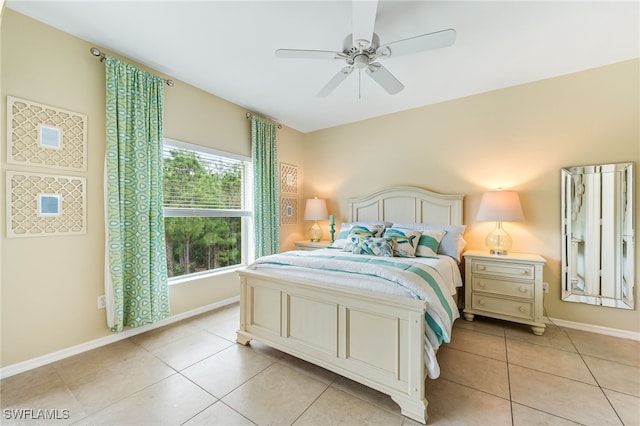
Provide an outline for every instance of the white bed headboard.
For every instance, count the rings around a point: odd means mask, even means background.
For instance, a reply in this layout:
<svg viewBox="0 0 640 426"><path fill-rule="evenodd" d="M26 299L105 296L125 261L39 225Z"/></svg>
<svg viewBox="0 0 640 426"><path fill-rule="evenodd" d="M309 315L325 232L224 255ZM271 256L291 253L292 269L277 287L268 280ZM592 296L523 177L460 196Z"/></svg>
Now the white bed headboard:
<svg viewBox="0 0 640 426"><path fill-rule="evenodd" d="M363 197L348 200L349 222L366 221L385 221L399 223L424 223L442 225L463 225L463 201L464 195L441 194L417 187L405 186L394 186Z"/></svg>

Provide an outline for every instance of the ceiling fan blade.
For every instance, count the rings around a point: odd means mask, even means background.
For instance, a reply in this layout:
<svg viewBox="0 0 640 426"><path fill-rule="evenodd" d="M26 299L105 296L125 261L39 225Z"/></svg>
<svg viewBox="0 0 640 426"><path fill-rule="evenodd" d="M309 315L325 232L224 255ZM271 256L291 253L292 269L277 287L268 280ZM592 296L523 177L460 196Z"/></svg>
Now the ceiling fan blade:
<svg viewBox="0 0 640 426"><path fill-rule="evenodd" d="M328 51L317 50L295 49L279 49L275 51L275 56L279 58L309 59L343 59L347 57L344 53L340 52Z"/></svg>
<svg viewBox="0 0 640 426"><path fill-rule="evenodd" d="M317 97L326 97L339 85L353 72L354 68L353 66L343 67L337 74L335 74L332 78L321 90L317 95Z"/></svg>
<svg viewBox="0 0 640 426"><path fill-rule="evenodd" d="M379 63L375 62L370 64L367 68L367 74L383 88L390 94L395 94L401 91L404 87L402 83L398 80L383 66Z"/></svg>
<svg viewBox="0 0 640 426"><path fill-rule="evenodd" d="M381 56L397 56L409 54L427 50L441 48L450 46L454 44L456 39L456 31L452 29L448 29L440 31L421 35L389 43L378 48L377 51Z"/></svg>
<svg viewBox="0 0 640 426"><path fill-rule="evenodd" d="M377 10L378 0L352 0L352 22L353 26L352 37L353 46L358 46L362 45L365 48L369 46L373 38L374 28Z"/></svg>

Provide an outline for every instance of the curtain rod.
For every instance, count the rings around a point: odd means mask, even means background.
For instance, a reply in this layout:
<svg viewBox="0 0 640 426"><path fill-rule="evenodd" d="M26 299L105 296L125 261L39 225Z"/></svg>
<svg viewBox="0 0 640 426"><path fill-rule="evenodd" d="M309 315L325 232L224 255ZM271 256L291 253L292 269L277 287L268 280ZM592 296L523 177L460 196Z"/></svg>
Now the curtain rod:
<svg viewBox="0 0 640 426"><path fill-rule="evenodd" d="M102 52L97 48L93 46L90 50L91 54L99 58L102 63L106 58L106 54ZM171 87L174 85L174 81L169 79L164 79L165 82L167 86Z"/></svg>
<svg viewBox="0 0 640 426"><path fill-rule="evenodd" d="M255 115L250 112L246 112L245 117L246 115L246 119L250 119ZM282 129L282 125L276 123L277 129Z"/></svg>

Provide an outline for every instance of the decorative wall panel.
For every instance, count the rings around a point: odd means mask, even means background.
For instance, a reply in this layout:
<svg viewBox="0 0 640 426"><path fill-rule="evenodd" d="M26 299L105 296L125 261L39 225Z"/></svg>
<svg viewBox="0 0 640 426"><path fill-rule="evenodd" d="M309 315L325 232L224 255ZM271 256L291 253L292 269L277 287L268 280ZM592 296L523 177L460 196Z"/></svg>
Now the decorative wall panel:
<svg viewBox="0 0 640 426"><path fill-rule="evenodd" d="M289 225L297 223L297 214L298 216L297 207L297 199L288 197L281 197L281 212L280 216L282 225Z"/></svg>
<svg viewBox="0 0 640 426"><path fill-rule="evenodd" d="M297 194L298 192L297 185L298 187L298 179L297 166L284 163L280 163L280 192L286 194Z"/></svg>
<svg viewBox="0 0 640 426"><path fill-rule="evenodd" d="M86 234L86 178L82 177L38 174L13 171L6 171L7 211L7 237L57 236L67 234Z"/></svg>
<svg viewBox="0 0 640 426"><path fill-rule="evenodd" d="M83 171L87 171L87 119L86 115L49 106L14 97L7 96L7 159L8 163L50 168Z"/></svg>

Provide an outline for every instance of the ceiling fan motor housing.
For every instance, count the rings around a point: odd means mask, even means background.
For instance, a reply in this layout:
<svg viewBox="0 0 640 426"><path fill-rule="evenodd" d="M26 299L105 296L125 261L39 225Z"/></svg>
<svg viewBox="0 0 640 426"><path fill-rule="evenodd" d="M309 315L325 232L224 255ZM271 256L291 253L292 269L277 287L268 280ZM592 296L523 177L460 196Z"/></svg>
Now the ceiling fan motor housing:
<svg viewBox="0 0 640 426"><path fill-rule="evenodd" d="M344 40L343 47L344 45L343 53L349 57L346 60L349 65L352 65L359 69L366 68L372 60L376 59L376 51L379 45L379 38L375 32L372 36L372 41L368 45L354 46L352 40L352 34L349 34Z"/></svg>

